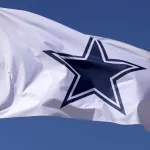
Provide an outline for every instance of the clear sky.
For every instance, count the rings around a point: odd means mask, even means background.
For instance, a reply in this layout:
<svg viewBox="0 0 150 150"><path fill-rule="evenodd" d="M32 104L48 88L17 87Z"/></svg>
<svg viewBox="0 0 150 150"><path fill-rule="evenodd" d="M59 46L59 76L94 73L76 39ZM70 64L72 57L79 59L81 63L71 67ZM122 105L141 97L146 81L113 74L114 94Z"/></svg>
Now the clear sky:
<svg viewBox="0 0 150 150"><path fill-rule="evenodd" d="M150 150L150 132L147 132L141 125L125 126L108 123L72 120L47 117L36 117L34 118L0 119L0 150L81 150L145 150ZM84 33L88 34L97 35L114 39L131 44L135 46L146 50L150 50L150 0L0 0L0 7L13 8L27 10L49 18Z"/></svg>

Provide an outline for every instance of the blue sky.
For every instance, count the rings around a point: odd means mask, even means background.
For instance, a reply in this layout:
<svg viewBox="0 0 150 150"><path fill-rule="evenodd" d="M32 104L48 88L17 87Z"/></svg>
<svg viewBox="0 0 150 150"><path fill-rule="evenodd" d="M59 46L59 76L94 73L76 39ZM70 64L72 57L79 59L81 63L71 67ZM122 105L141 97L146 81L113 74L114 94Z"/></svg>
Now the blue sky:
<svg viewBox="0 0 150 150"><path fill-rule="evenodd" d="M36 117L34 118L0 119L0 149L5 150L62 150L81 150L79 149L86 150L126 150L150 150L150 133L146 131L141 125L125 126L108 123L72 120L47 117ZM27 10L42 15L79 31L88 34L97 35L122 41L147 50L150 50L150 0L76 0L6 0L0 0L0 7L13 8Z"/></svg>

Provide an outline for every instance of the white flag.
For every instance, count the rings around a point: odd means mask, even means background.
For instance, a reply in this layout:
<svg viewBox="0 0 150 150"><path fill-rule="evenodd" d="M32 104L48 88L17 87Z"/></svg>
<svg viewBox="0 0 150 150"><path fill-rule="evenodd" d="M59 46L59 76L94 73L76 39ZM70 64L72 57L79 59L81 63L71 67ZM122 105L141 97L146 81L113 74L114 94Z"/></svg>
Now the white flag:
<svg viewBox="0 0 150 150"><path fill-rule="evenodd" d="M83 34L44 17L25 11L0 8L0 118L2 118L36 116L55 116L96 121L112 122L120 124L143 124L147 127L150 126L150 53L127 44L105 38L87 35Z"/></svg>

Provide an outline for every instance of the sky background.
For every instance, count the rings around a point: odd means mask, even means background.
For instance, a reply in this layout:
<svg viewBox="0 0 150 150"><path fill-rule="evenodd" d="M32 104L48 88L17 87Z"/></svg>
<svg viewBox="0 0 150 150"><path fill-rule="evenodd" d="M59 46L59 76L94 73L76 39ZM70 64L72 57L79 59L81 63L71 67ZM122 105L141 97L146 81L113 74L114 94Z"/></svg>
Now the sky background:
<svg viewBox="0 0 150 150"><path fill-rule="evenodd" d="M35 117L33 118L2 119L0 121L0 150L81 150L150 150L150 132L147 132L141 125L125 126L108 123L72 120L68 119L61 119L50 117ZM11 8L26 10L36 13L49 18L72 28L84 33L94 35L110 38L124 42L146 50L150 50L150 0L0 0L0 7Z"/></svg>

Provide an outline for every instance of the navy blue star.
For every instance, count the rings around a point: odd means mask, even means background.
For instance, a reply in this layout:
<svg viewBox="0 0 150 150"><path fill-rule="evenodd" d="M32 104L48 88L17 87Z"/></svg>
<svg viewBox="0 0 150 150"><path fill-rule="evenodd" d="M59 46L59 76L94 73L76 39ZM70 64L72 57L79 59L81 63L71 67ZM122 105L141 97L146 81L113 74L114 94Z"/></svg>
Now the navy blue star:
<svg viewBox="0 0 150 150"><path fill-rule="evenodd" d="M103 45L99 40L95 40L92 38L90 38L84 53L82 57L69 55L68 54L60 53L56 53L52 51L43 51L47 54L64 65L74 74L74 78L66 95L61 107L63 107L78 100L93 94L97 95L100 98L108 104L120 112L125 115L125 112L117 84L117 80L129 73L136 71L146 69L142 67L132 63L121 60L115 59L109 59L107 55L106 51Z"/></svg>

